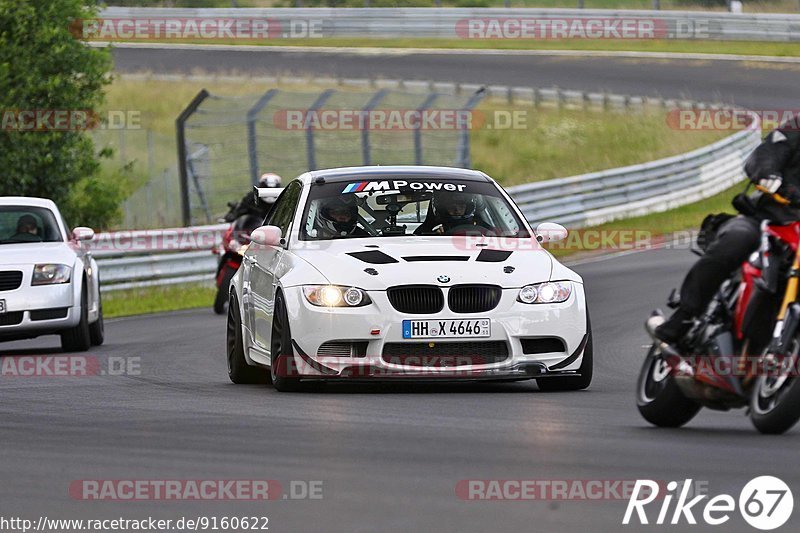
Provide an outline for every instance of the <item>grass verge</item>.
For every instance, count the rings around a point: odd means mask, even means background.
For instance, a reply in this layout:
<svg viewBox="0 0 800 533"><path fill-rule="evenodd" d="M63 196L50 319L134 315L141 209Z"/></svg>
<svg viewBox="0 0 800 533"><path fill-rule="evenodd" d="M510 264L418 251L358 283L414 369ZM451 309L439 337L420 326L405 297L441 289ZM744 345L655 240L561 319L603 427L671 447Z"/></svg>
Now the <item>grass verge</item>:
<svg viewBox="0 0 800 533"><path fill-rule="evenodd" d="M504 50L555 50L657 52L662 53L691 53L793 57L800 57L800 43L792 42L719 41L711 40L651 39L475 39L443 38L420 39L414 38L354 38L333 37L324 39L314 38L247 40L181 40L180 44L254 45L280 47L285 46L362 48L421 48L425 49ZM174 43L174 41L164 41L147 41L149 42Z"/></svg>
<svg viewBox="0 0 800 533"><path fill-rule="evenodd" d="M206 284L193 283L195 284L180 284L155 287L146 287L107 292L103 292L103 309L105 318L110 318L207 307L211 313L211 308L217 289Z"/></svg>

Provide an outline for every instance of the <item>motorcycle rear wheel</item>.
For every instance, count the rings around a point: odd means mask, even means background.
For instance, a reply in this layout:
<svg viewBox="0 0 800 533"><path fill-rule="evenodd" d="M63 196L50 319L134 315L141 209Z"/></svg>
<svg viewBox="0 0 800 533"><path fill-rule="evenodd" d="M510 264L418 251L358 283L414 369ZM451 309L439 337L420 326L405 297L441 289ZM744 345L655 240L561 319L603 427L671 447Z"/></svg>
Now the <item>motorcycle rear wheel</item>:
<svg viewBox="0 0 800 533"><path fill-rule="evenodd" d="M700 411L701 405L683 395L671 374L669 367L655 344L653 343L642 366L637 383L637 407L640 413L647 421L656 426L663 427L680 427L687 423Z"/></svg>

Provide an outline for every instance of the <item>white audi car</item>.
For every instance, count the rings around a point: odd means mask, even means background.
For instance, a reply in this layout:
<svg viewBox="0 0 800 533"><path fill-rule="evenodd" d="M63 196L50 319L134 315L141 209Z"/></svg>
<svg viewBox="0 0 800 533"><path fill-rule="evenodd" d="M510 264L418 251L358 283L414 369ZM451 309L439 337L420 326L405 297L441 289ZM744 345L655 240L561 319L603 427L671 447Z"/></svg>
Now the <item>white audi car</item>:
<svg viewBox="0 0 800 533"><path fill-rule="evenodd" d="M566 238L566 228L548 222L532 229L508 194L491 178L479 171L442 167L404 166L336 168L305 173L283 188L263 226L254 231L241 268L231 282L227 332L228 377L235 383L271 382L278 391L298 390L303 382L361 380L536 380L541 390L576 390L588 387L592 377L592 340L582 278L555 260L539 243Z"/></svg>
<svg viewBox="0 0 800 533"><path fill-rule="evenodd" d="M89 228L79 227L70 232L55 203L50 200L26 197L0 197L0 341L25 339L52 334L60 334L62 347L66 351L86 351L92 345L101 345L104 340L104 331L97 265L82 243L93 238L94 232Z"/></svg>

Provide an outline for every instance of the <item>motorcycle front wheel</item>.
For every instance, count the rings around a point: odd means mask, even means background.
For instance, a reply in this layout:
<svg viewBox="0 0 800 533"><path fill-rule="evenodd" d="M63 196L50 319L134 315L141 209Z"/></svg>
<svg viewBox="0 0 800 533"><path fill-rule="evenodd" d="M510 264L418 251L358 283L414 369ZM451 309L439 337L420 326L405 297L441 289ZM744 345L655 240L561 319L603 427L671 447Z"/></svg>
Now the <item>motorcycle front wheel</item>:
<svg viewBox="0 0 800 533"><path fill-rule="evenodd" d="M762 375L757 377L752 390L750 406L750 417L753 424L763 434L782 434L795 425L800 418L800 385L797 378L797 364L800 351L800 340L795 339L790 354L782 359L779 364L770 366L761 365Z"/></svg>
<svg viewBox="0 0 800 533"><path fill-rule="evenodd" d="M637 383L637 407L641 415L651 424L661 427L680 427L690 421L701 409L701 405L683 395L675 381L670 368L657 346L653 344L649 350L641 369Z"/></svg>

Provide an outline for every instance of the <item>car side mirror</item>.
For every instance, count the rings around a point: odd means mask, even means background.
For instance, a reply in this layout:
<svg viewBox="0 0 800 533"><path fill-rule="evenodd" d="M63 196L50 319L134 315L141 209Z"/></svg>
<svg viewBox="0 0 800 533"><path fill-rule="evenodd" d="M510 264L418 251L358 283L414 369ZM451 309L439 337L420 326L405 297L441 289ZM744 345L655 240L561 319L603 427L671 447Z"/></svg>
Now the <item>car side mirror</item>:
<svg viewBox="0 0 800 533"><path fill-rule="evenodd" d="M251 232L250 237L252 242L260 245L271 246L280 246L282 239L282 232L280 228L276 226L266 225L257 228Z"/></svg>
<svg viewBox="0 0 800 533"><path fill-rule="evenodd" d="M565 239L568 235L568 230L563 226L557 223L545 222L537 225L535 232L537 240L540 243L558 242Z"/></svg>
<svg viewBox="0 0 800 533"><path fill-rule="evenodd" d="M94 239L95 233L93 229L86 227L77 227L73 229L72 234L73 238L78 241L88 241Z"/></svg>

